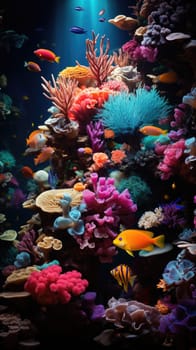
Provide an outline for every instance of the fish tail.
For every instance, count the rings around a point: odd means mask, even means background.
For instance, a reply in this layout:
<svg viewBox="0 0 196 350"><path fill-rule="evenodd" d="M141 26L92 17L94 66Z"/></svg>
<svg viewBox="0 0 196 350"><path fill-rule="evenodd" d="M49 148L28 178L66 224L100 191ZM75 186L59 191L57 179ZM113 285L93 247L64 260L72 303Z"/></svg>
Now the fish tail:
<svg viewBox="0 0 196 350"><path fill-rule="evenodd" d="M135 275L133 275L130 280L129 282L131 286L132 287L133 287L135 279L137 276Z"/></svg>
<svg viewBox="0 0 196 350"><path fill-rule="evenodd" d="M154 244L160 248L163 248L164 246L165 236L164 235L160 235L154 238Z"/></svg>
<svg viewBox="0 0 196 350"><path fill-rule="evenodd" d="M60 56L56 56L55 58L55 62L58 63L60 62Z"/></svg>
<svg viewBox="0 0 196 350"><path fill-rule="evenodd" d="M40 156L38 156L34 158L34 164L37 165L38 165L40 160L39 157Z"/></svg>

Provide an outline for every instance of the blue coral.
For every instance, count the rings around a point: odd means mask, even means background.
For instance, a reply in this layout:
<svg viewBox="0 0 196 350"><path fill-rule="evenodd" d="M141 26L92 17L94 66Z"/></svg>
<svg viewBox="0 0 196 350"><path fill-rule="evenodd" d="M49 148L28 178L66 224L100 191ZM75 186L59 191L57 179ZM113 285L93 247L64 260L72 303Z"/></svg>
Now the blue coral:
<svg viewBox="0 0 196 350"><path fill-rule="evenodd" d="M194 263L187 259L183 259L179 261L175 260L170 261L165 268L163 273L162 275L164 280L168 286L173 285L178 285L182 283L183 282L188 281L194 277L195 275L195 267Z"/></svg>
<svg viewBox="0 0 196 350"><path fill-rule="evenodd" d="M170 105L165 98L160 96L156 88L152 88L149 92L144 88L139 88L133 93L128 93L124 92L114 95L109 96L109 98L104 104L102 109L98 113L95 117L102 120L103 126L113 130L117 136L125 134L132 134L144 125L153 124L157 123L168 115L171 109Z"/></svg>

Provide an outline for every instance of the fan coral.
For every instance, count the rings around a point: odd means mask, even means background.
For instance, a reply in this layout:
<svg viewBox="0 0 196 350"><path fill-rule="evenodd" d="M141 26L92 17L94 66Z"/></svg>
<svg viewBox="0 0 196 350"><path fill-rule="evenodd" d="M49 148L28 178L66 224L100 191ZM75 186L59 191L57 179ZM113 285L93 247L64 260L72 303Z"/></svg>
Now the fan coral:
<svg viewBox="0 0 196 350"><path fill-rule="evenodd" d="M59 303L64 304L68 303L71 300L72 296L79 296L85 291L88 286L88 282L86 279L82 279L81 273L75 270L62 273L62 268L58 265L52 265L40 271L35 271L31 273L26 282L24 288L27 291L36 299L38 303L42 305L57 304Z"/></svg>
<svg viewBox="0 0 196 350"><path fill-rule="evenodd" d="M110 95L108 99L104 104L102 109L97 113L96 118L101 119L105 127L113 130L116 135L126 134L128 133L132 134L138 129L144 125L152 124L157 123L162 119L166 117L170 111L170 107L168 103L165 98L160 96L157 90L153 88L149 91L143 88L138 88L135 93L130 93L130 94L123 92L114 95Z"/></svg>
<svg viewBox="0 0 196 350"><path fill-rule="evenodd" d="M105 35L102 36L100 41L99 50L99 56L96 55L97 51L96 47L97 41L99 34L95 35L95 34L92 30L92 40L88 39L86 41L86 57L88 61L91 70L97 82L97 85L100 86L106 79L113 69L115 67L112 65L114 61L114 57L109 55L108 54L110 46L110 43L108 38L105 47L105 52L104 49L105 39Z"/></svg>
<svg viewBox="0 0 196 350"><path fill-rule="evenodd" d="M78 91L78 86L77 88L78 83L75 79L65 78L63 76L59 76L59 77L56 81L53 75L52 76L52 84L51 82L46 80L43 76L41 78L43 82L42 84L41 84L44 90L43 94L47 99L51 100L53 104L59 111L59 113L56 113L55 117L67 117L67 113L73 102L74 98Z"/></svg>

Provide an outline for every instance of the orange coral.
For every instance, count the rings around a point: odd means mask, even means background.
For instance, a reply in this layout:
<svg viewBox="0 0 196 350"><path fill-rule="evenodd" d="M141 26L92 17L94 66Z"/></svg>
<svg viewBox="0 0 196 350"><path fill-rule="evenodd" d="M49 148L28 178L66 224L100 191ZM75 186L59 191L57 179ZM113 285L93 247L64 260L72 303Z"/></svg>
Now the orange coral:
<svg viewBox="0 0 196 350"><path fill-rule="evenodd" d="M160 288L164 291L162 292L166 292L168 289L168 287L166 283L163 279L160 279L159 283L155 286L158 288Z"/></svg>
<svg viewBox="0 0 196 350"><path fill-rule="evenodd" d="M94 163L89 167L89 169L91 172L95 172L104 167L105 164L108 163L109 159L106 153L100 152L98 152L93 154L93 159Z"/></svg>
<svg viewBox="0 0 196 350"><path fill-rule="evenodd" d="M162 314L168 314L170 310L169 307L160 300L158 300L156 305L155 306L156 309Z"/></svg>
<svg viewBox="0 0 196 350"><path fill-rule="evenodd" d="M104 129L104 135L105 139L113 139L115 136L115 134L113 130L109 129Z"/></svg>
<svg viewBox="0 0 196 350"><path fill-rule="evenodd" d="M125 152L122 150L114 150L110 153L112 154L111 160L115 163L121 163L122 161L126 156Z"/></svg>
<svg viewBox="0 0 196 350"><path fill-rule="evenodd" d="M79 86L84 86L82 85L88 86L92 86L95 81L95 79L89 67L83 65L77 64L78 65L74 66L67 67L58 74L59 77L74 79L78 80Z"/></svg>
<svg viewBox="0 0 196 350"><path fill-rule="evenodd" d="M74 119L82 123L88 123L96 113L98 108L99 109L103 106L104 102L108 100L109 95L114 93L116 92L108 88L102 89L90 87L86 88L78 93L75 98L73 103L68 113L68 117L73 120Z"/></svg>

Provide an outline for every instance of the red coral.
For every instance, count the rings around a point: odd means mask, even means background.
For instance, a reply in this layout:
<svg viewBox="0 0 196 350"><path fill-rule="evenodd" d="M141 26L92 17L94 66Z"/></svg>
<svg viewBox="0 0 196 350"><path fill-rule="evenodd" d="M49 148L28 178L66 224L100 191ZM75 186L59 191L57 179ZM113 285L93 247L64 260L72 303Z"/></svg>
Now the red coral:
<svg viewBox="0 0 196 350"><path fill-rule="evenodd" d="M158 154L163 154L163 160L158 165L158 170L160 170L162 174L161 173L161 178L162 180L166 180L170 178L173 174L175 174L179 166L181 158L182 158L184 153L185 147L185 141L186 140L182 139L172 144L167 145L163 147L162 147L157 144L155 147L155 152Z"/></svg>
<svg viewBox="0 0 196 350"><path fill-rule="evenodd" d="M41 271L35 271L31 273L26 282L24 288L27 291L35 298L38 303L44 305L61 303L64 304L68 303L71 300L72 296L78 296L84 292L88 286L89 282L85 279L82 279L81 273L75 270L62 273L62 268L58 265L53 265L46 268Z"/></svg>
<svg viewBox="0 0 196 350"><path fill-rule="evenodd" d="M83 90L76 96L74 101L68 113L69 120L70 119L74 119L79 123L80 127L89 123L95 115L99 109L103 106L104 102L108 100L109 95L114 93L116 92L112 90L107 88L102 89L96 88L86 88Z"/></svg>

